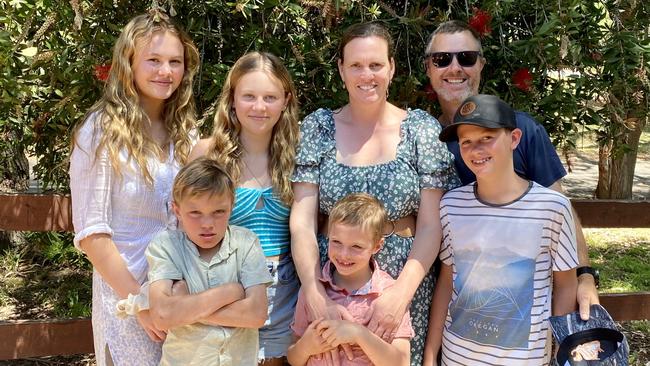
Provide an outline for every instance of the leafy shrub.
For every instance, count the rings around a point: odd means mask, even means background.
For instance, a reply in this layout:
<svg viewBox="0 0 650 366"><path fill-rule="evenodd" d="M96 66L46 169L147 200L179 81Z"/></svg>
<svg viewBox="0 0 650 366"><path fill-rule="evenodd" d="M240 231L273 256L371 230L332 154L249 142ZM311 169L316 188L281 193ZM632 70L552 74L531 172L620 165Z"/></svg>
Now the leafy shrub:
<svg viewBox="0 0 650 366"><path fill-rule="evenodd" d="M498 94L518 107L531 112L546 126L557 144L567 143L581 125L600 131L602 141L624 137L628 112L647 113L650 48L648 40L650 3L635 0L563 1L559 3L537 0L447 2L442 1L274 0L126 2L118 1L2 0L0 42L1 91L0 132L5 136L10 132L19 139L0 139L0 144L17 144L38 158L36 173L46 187L66 190L67 183L65 159L68 153L70 131L100 94L102 82L96 77L110 61L110 49L123 24L131 17L153 6L164 6L189 31L200 50L203 63L195 88L197 103L204 122L203 132L210 130L210 113L228 69L238 57L250 50L267 50L282 57L295 78L304 113L324 106L335 107L345 103L346 95L337 73L335 49L341 32L347 26L358 21L377 20L387 25L395 36L397 72L390 91L390 100L401 106L424 108L435 114L437 105L430 100L436 97L426 91L427 80L422 67L422 54L428 34L442 21L448 19L468 20L484 33L483 42L488 64L484 72L483 92ZM627 141L622 141L615 147L624 152Z"/></svg>

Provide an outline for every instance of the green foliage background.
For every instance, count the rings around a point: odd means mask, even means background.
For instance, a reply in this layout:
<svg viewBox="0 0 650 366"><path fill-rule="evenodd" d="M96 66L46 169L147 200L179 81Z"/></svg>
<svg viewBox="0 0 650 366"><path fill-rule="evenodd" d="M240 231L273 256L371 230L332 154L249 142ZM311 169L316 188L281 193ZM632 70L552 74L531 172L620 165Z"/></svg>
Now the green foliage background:
<svg viewBox="0 0 650 366"><path fill-rule="evenodd" d="M346 103L346 95L337 73L335 52L338 38L346 26L360 21L379 20L389 27L396 41L397 72L391 87L389 100L401 106L426 109L436 115L438 106L424 92L427 81L422 65L422 56L428 35L442 21L449 19L467 20L478 8L492 15L491 32L482 39L488 63L484 71L482 91L499 95L519 108L530 112L545 126L557 144L569 146L576 132L585 127L597 130L602 143L614 142L614 153L629 150L624 137L631 115L647 120L650 61L649 29L650 21L650 3L639 0L605 0L591 1L569 0L402 1L310 0L207 0L203 1L159 1L161 5L185 26L199 48L203 62L195 87L197 101L205 133L211 128L211 109L229 68L239 56L250 50L270 51L282 57L295 78L303 114L324 106L335 107ZM134 15L145 11L155 3L146 1L97 0L0 0L0 149L14 148L37 156L36 173L48 189L67 190L67 159L71 129L100 95L102 84L94 75L94 66L110 63L111 47L122 26ZM520 68L527 68L533 76L531 88L526 91L513 87L512 74ZM0 171L8 164L0 161Z"/></svg>

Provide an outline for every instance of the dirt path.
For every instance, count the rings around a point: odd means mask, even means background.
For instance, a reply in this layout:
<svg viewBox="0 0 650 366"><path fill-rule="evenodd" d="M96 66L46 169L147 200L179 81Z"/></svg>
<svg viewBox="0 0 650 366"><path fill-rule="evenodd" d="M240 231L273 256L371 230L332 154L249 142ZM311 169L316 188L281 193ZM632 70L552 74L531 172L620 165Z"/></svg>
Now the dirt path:
<svg viewBox="0 0 650 366"><path fill-rule="evenodd" d="M565 157L562 157L563 163L569 173L563 178L563 186L569 197L574 198L593 198L598 179L598 159L597 155L592 153L579 150L570 154L569 159L571 168L569 172L567 161ZM650 159L644 156L640 156L636 161L633 190L633 199L638 200L650 200Z"/></svg>

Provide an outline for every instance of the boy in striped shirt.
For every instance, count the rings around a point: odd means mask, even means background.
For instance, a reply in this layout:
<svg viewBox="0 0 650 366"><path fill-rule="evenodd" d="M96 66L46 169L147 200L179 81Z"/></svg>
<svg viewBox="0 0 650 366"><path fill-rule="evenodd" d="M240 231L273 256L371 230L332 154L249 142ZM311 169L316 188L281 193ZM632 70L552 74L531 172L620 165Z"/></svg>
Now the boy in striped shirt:
<svg viewBox="0 0 650 366"><path fill-rule="evenodd" d="M431 330L425 352L425 364L435 365L438 351L442 345L442 365L548 365L551 360L551 342L548 319L553 314L564 314L575 310L577 285L575 269L578 265L573 217L569 200L559 193L522 178L514 172L512 153L519 143L522 131L517 128L513 109L494 95L476 95L465 100L454 117L454 123L444 128L440 135L440 141L458 140L463 161L477 177L477 182L449 191L442 199L440 212L443 234L440 256L443 265L434 295L430 320Z"/></svg>

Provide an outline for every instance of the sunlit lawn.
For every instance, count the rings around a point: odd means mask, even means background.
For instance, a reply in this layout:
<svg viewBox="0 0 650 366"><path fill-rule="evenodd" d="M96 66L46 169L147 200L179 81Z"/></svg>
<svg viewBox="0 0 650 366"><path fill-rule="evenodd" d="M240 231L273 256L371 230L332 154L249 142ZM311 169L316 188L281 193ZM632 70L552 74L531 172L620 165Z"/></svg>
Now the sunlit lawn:
<svg viewBox="0 0 650 366"><path fill-rule="evenodd" d="M585 229L585 233L590 252L589 252L592 265L600 270L601 285L600 292L631 292L650 291L650 228L642 229ZM624 322L622 325L630 343L631 350L630 365L639 366L645 366L650 365L650 321L640 321Z"/></svg>
<svg viewBox="0 0 650 366"><path fill-rule="evenodd" d="M608 292L627 292L650 291L650 228L642 229L585 229L592 265L598 268L601 274L601 291Z"/></svg>

